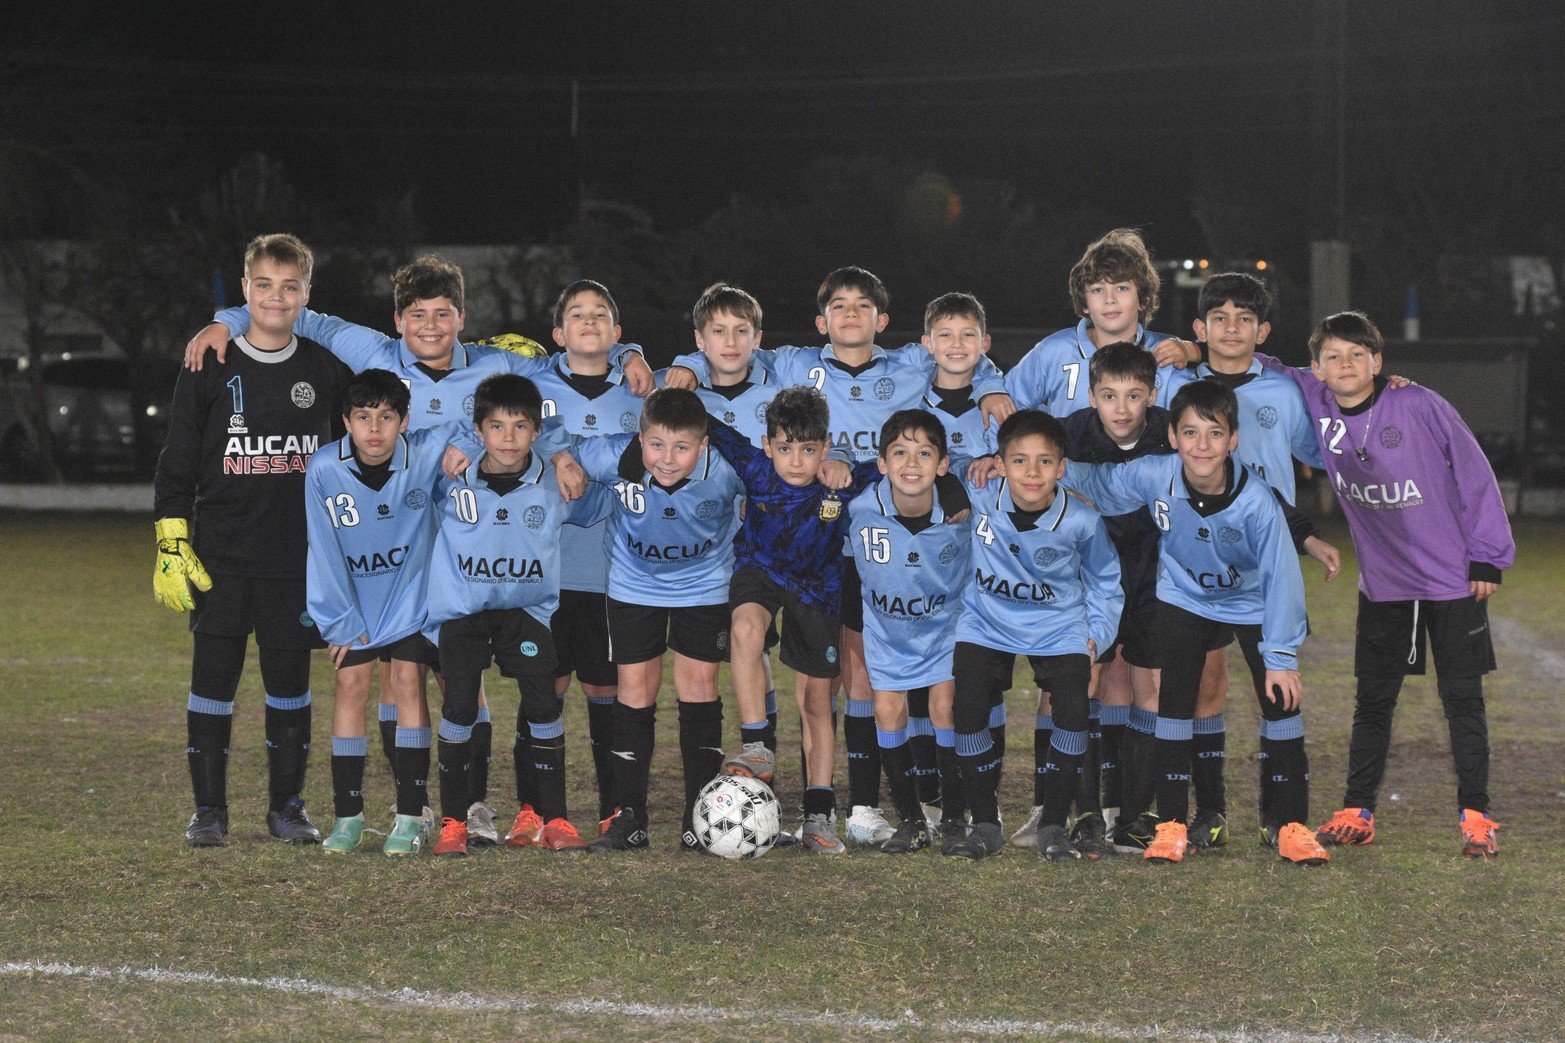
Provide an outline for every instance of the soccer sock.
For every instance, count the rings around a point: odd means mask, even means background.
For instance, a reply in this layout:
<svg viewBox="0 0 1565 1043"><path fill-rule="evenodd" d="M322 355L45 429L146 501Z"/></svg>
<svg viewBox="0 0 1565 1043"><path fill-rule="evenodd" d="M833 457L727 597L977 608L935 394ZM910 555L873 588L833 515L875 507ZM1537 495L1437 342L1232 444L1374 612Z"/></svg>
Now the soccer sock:
<svg viewBox="0 0 1565 1043"><path fill-rule="evenodd" d="M609 749L614 735L614 708L617 701L612 697L594 697L588 696L587 700L590 749L592 753L598 797L598 817L600 821L612 815L616 804L613 795L612 769L609 763Z"/></svg>
<svg viewBox="0 0 1565 1043"><path fill-rule="evenodd" d="M955 737L956 752L959 759L967 801L974 824L985 823L999 824L997 792L999 769L1003 757L994 745L989 730L974 733L957 733Z"/></svg>
<svg viewBox="0 0 1565 1043"><path fill-rule="evenodd" d="M614 705L614 740L608 751L614 778L614 803L635 812L641 824L646 825L650 764L654 748L656 707L633 708L616 701Z"/></svg>
<svg viewBox="0 0 1565 1043"><path fill-rule="evenodd" d="M530 754L533 735L532 727L525 717L525 707L519 704L516 729L513 738L513 773L519 808L523 806L530 806L539 811L540 796L538 791L534 759Z"/></svg>
<svg viewBox="0 0 1565 1043"><path fill-rule="evenodd" d="M1197 810L1226 814L1225 774L1226 736L1224 715L1216 715L1195 718L1193 722L1193 761L1192 770Z"/></svg>
<svg viewBox="0 0 1565 1043"><path fill-rule="evenodd" d="M478 709L472 737L472 755L470 767L469 793L473 802L485 802L487 798L489 772L492 749L492 726L489 706L481 704Z"/></svg>
<svg viewBox="0 0 1565 1043"><path fill-rule="evenodd" d="M681 755L684 779L684 805L681 832L691 831L691 815L696 799L703 787L721 772L724 755L722 748L723 709L721 701L701 702L678 701L678 717Z"/></svg>
<svg viewBox="0 0 1565 1043"><path fill-rule="evenodd" d="M1274 830L1290 822L1306 823L1308 816L1308 766L1304 746L1304 731L1302 717L1296 714L1280 720L1262 720L1260 746L1261 825Z"/></svg>
<svg viewBox="0 0 1565 1043"><path fill-rule="evenodd" d="M458 725L442 718L439 728L438 753L441 784L441 818L449 818L464 822L471 802L468 798L469 763L471 756L472 725Z"/></svg>
<svg viewBox="0 0 1565 1043"><path fill-rule="evenodd" d="M545 822L567 816L567 802L565 782L565 744L563 718L557 718L551 722L530 724L526 748L520 752L531 767L530 774L536 797L535 810Z"/></svg>
<svg viewBox="0 0 1565 1043"><path fill-rule="evenodd" d="M367 736L333 736L331 764L335 813L338 818L346 818L362 814L364 807L362 793L364 771L367 754Z"/></svg>
<svg viewBox="0 0 1565 1043"><path fill-rule="evenodd" d="M1122 753L1130 710L1129 706L1102 706L1100 718L1100 729L1099 764L1102 805L1106 808L1122 808Z"/></svg>
<svg viewBox="0 0 1565 1043"><path fill-rule="evenodd" d="M960 763L955 748L955 733L953 729L935 729L938 780L941 788L942 824L957 824L964 819L967 809L966 797L960 769Z"/></svg>
<svg viewBox="0 0 1565 1043"><path fill-rule="evenodd" d="M919 806L911 747L906 729L889 732L876 728L877 741L893 804L902 822L922 821L922 810Z"/></svg>
<svg viewBox="0 0 1565 1043"><path fill-rule="evenodd" d="M1154 742L1157 717L1154 712L1141 708L1131 708L1124 734L1123 754L1123 787L1120 820L1125 821L1147 812L1151 809L1154 796L1157 765Z"/></svg>
<svg viewBox="0 0 1565 1043"><path fill-rule="evenodd" d="M760 744L773 753L775 759L777 743L775 725L770 717L764 721L749 723L742 723L740 732L742 745L748 746L755 744Z"/></svg>
<svg viewBox="0 0 1565 1043"><path fill-rule="evenodd" d="M835 795L833 787L807 787L804 792L803 802L805 815L818 815L829 816L835 812Z"/></svg>
<svg viewBox="0 0 1565 1043"><path fill-rule="evenodd" d="M1034 744L1035 760L1035 770L1033 790L1033 806L1042 806L1044 798L1044 778L1053 727L1052 715L1038 714L1035 720Z"/></svg>
<svg viewBox="0 0 1565 1043"><path fill-rule="evenodd" d="M879 784L881 768L878 747L875 739L874 704L872 700L849 699L844 724L844 735L848 763L849 805L877 807L880 799Z"/></svg>
<svg viewBox="0 0 1565 1043"><path fill-rule="evenodd" d="M1003 771L1003 756L1006 749L1007 737L1006 725L1007 721L1007 711L1003 693L998 693L999 700L991 709L989 717L989 727L992 741L1001 754L1002 758L1001 771Z"/></svg>
<svg viewBox="0 0 1565 1043"><path fill-rule="evenodd" d="M1192 748L1192 722L1187 719L1172 719L1159 716L1156 721L1153 751L1157 766L1155 778L1158 816L1160 821L1172 821L1187 825Z"/></svg>
<svg viewBox="0 0 1565 1043"><path fill-rule="evenodd" d="M381 746L389 768L395 777L396 769L396 753L397 709L395 705L382 702L377 704L378 723Z"/></svg>
<svg viewBox="0 0 1565 1043"><path fill-rule="evenodd" d="M909 710L907 730L910 744L919 799L921 803L938 806L941 800L933 726L928 714L929 688L910 689L907 694Z"/></svg>
<svg viewBox="0 0 1565 1043"><path fill-rule="evenodd" d="M1103 809L1100 786L1101 702L1092 698L1089 702L1088 728L1086 732L1086 745L1077 773L1078 786L1075 796L1076 809L1080 814L1095 813L1101 815ZM1051 746L1051 751L1058 750L1059 746Z"/></svg>
<svg viewBox="0 0 1565 1043"><path fill-rule="evenodd" d="M1054 729L1045 765L1041 825L1065 825L1073 798L1079 787L1079 773L1089 742L1088 732Z"/></svg>
<svg viewBox="0 0 1565 1043"><path fill-rule="evenodd" d="M226 808L226 772L232 728L233 702L213 700L190 693L187 702L187 756L195 803L199 807Z"/></svg>
<svg viewBox="0 0 1565 1043"><path fill-rule="evenodd" d="M778 717L777 698L775 689L770 689L765 694L765 709L766 723L770 727L771 743L769 747L775 755L776 740L775 736Z"/></svg>
<svg viewBox="0 0 1565 1043"><path fill-rule="evenodd" d="M428 803L427 782L429 772L431 728L405 728L398 726L394 734L396 765L397 813L401 815L420 816Z"/></svg>
<svg viewBox="0 0 1565 1043"><path fill-rule="evenodd" d="M268 755L270 811L281 811L288 800L302 792L310 744L311 722L311 694L307 689L303 694L292 697L279 697L268 694L265 698L265 732Z"/></svg>

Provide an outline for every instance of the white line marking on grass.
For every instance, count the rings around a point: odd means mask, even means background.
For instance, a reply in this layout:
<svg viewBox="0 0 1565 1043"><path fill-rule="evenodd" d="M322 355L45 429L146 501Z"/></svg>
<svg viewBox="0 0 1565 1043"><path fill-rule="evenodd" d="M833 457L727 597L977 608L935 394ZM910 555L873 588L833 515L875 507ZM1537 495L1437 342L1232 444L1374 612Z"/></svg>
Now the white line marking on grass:
<svg viewBox="0 0 1565 1043"><path fill-rule="evenodd" d="M1556 678L1565 675L1565 657L1549 649L1524 625L1514 620L1491 615L1493 632L1503 645L1512 648L1535 661L1541 673L1547 676Z"/></svg>
<svg viewBox="0 0 1565 1043"><path fill-rule="evenodd" d="M405 988L392 990L332 985L301 978L275 977L258 978L156 968L107 967L40 961L0 962L0 975L141 982L163 985L199 985L266 991L409 1008L486 1013L527 1013L541 1011L565 1015L640 1018L663 1023L694 1023L757 1022L767 1025L899 1033L911 1030L999 1037L1006 1036L1048 1037L1089 1033L1111 1040L1171 1039L1196 1043L1455 1043L1453 1036L1419 1037L1380 1033L1346 1035L1244 1027L1233 1030L1192 1030L1148 1026L1133 1028L1088 1022L1056 1022L998 1019L926 1019L909 1012L893 1018L823 1012L744 1010L701 1005L665 1005L606 999L547 1001Z"/></svg>

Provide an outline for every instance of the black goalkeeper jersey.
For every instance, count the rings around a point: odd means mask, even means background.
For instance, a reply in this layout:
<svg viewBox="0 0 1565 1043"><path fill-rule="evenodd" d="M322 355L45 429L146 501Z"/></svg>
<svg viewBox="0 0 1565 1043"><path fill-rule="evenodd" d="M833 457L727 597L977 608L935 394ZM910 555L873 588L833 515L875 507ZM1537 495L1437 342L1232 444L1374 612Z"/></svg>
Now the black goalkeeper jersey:
<svg viewBox="0 0 1565 1043"><path fill-rule="evenodd" d="M201 371L180 370L169 415L169 434L156 470L154 518L190 518L194 551L212 574L265 578L303 578L306 571L305 468L310 455L321 445L343 435L338 402L352 372L319 344L299 338L279 352L263 352L236 337L222 365L209 358Z"/></svg>

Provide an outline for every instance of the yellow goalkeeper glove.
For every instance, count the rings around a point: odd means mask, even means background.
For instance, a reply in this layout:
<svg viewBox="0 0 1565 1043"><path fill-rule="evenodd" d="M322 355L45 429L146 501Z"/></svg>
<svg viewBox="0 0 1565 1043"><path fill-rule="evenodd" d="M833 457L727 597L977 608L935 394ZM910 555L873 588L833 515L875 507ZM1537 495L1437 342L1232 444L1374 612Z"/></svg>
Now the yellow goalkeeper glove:
<svg viewBox="0 0 1565 1043"><path fill-rule="evenodd" d="M499 348L529 358L546 358L549 352L538 342L525 336L514 333L503 333L476 343L481 345Z"/></svg>
<svg viewBox="0 0 1565 1043"><path fill-rule="evenodd" d="M193 600L189 587L192 582L202 592L212 589L212 579L194 552L190 543L187 519L167 518L156 521L157 557L153 582L155 599L174 611L187 612L193 608Z"/></svg>

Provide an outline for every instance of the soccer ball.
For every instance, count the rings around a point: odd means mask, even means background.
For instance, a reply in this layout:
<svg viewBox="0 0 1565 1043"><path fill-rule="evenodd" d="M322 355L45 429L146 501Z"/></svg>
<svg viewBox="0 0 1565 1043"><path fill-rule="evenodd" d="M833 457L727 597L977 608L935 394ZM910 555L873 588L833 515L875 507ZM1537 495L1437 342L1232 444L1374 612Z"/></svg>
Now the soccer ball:
<svg viewBox="0 0 1565 1043"><path fill-rule="evenodd" d="M754 778L724 775L713 779L700 791L692 812L692 826L697 842L710 853L732 860L758 858L772 847L780 833L780 806L772 790L766 783Z"/></svg>

